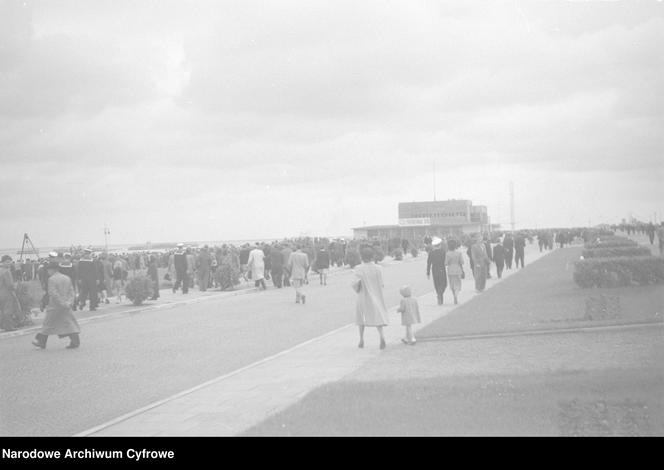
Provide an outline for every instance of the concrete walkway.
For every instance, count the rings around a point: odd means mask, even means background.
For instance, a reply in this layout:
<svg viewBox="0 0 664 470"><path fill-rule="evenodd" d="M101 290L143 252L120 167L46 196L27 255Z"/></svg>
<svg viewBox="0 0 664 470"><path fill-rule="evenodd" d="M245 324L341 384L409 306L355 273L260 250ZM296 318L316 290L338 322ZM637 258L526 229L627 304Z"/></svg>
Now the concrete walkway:
<svg viewBox="0 0 664 470"><path fill-rule="evenodd" d="M313 389L325 383L336 381L355 371L380 353L378 336L373 328L368 328L365 334L365 349L357 349L358 337L357 329L352 323L343 327L240 369L190 389L78 434L77 436L230 436L238 434L297 401ZM422 319L421 327L451 312L458 306L451 305L437 306L434 292L418 297ZM388 347L407 347L400 340L405 332L393 305L390 309L391 327L384 329ZM467 275L459 298L460 306L476 296L472 276ZM546 254L539 252L536 244L526 246L526 262L530 264ZM487 281L487 289L502 281L494 278ZM519 270L504 271L503 279L516 274ZM445 302L451 302L451 294L447 290Z"/></svg>

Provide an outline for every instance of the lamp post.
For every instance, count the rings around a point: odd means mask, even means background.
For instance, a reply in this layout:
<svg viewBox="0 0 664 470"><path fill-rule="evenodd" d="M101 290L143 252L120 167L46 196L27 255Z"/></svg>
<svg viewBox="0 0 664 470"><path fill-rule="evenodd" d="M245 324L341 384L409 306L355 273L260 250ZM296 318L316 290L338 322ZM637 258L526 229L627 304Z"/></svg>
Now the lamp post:
<svg viewBox="0 0 664 470"><path fill-rule="evenodd" d="M110 235L110 230L107 226L106 223L104 227L105 245L105 250L107 254L108 252L108 235Z"/></svg>

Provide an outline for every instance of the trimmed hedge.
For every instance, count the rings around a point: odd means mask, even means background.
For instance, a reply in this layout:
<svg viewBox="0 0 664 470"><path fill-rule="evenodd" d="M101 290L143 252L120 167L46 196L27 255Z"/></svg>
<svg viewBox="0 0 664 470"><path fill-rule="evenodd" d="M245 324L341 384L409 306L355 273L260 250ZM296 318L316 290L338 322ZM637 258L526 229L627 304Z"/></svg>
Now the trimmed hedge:
<svg viewBox="0 0 664 470"><path fill-rule="evenodd" d="M621 247L637 247L639 243L633 242L635 241L628 239L624 238L622 239L601 240L597 242L593 242L585 244L586 249L608 248Z"/></svg>
<svg viewBox="0 0 664 470"><path fill-rule="evenodd" d="M648 248L639 246L618 246L614 247L589 249L584 249L581 255L585 258L601 258L624 257L626 256L631 257L637 257L648 256L652 253Z"/></svg>
<svg viewBox="0 0 664 470"><path fill-rule="evenodd" d="M575 263L574 281L582 288L599 287L612 287L629 286L634 284L644 285L664 283L664 257L645 256L640 257L591 258L579 261Z"/></svg>

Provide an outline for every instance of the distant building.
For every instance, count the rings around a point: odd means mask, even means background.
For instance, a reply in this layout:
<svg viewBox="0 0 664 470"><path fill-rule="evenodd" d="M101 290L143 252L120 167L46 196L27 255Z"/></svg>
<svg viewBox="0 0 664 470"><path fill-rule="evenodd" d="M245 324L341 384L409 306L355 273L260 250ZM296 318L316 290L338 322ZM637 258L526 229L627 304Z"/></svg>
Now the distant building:
<svg viewBox="0 0 664 470"><path fill-rule="evenodd" d="M497 228L496 224L491 225L486 206L474 206L470 200L449 200L445 201L403 202L398 204L398 225L378 225L353 228L354 238L375 238L379 239L400 238L419 241L426 236L443 236L469 234L486 231Z"/></svg>

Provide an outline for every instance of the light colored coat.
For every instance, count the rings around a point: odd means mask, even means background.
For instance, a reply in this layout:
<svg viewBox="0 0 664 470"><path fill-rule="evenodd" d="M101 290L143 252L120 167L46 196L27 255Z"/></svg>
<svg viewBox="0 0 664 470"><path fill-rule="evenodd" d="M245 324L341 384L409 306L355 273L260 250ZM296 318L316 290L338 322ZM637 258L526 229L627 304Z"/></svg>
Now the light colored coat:
<svg viewBox="0 0 664 470"><path fill-rule="evenodd" d="M447 272L448 276L459 276L462 274L464 262L462 253L458 251L451 250L446 253L445 258L445 263L447 267Z"/></svg>
<svg viewBox="0 0 664 470"><path fill-rule="evenodd" d="M252 280L256 281L264 279L265 268L264 259L265 256L263 251L259 248L254 248L249 255L248 262L248 266L251 271L252 276Z"/></svg>
<svg viewBox="0 0 664 470"><path fill-rule="evenodd" d="M66 335L76 333L80 333L80 328L75 318L71 307L74 301L74 292L72 283L69 277L61 273L57 272L48 278L48 288L49 302L47 307L46 314L40 333L44 335Z"/></svg>
<svg viewBox="0 0 664 470"><path fill-rule="evenodd" d="M288 268L291 274L291 280L305 280L307 270L309 266L309 261L308 257L306 253L299 251L291 253L288 263Z"/></svg>
<svg viewBox="0 0 664 470"><path fill-rule="evenodd" d="M355 279L352 284L354 290L358 293L356 305L356 324L366 326L383 326L388 324L388 314L383 295L383 287L384 287L381 268L372 262L368 262L357 266L354 271Z"/></svg>

